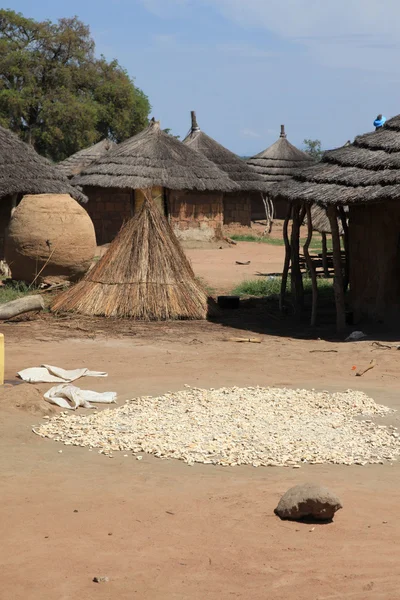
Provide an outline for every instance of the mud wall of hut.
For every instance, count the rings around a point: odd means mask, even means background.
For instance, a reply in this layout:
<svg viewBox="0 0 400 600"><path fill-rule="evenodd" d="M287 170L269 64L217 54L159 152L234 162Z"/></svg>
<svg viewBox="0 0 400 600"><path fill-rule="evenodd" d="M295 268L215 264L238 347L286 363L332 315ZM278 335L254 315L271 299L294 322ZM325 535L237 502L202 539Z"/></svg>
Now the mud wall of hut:
<svg viewBox="0 0 400 600"><path fill-rule="evenodd" d="M223 213L224 211L223 221L225 225L230 225L237 224L243 226L251 226L251 202L250 195L240 194L225 194L223 201Z"/></svg>
<svg viewBox="0 0 400 600"><path fill-rule="evenodd" d="M351 304L356 322L365 317L372 320L391 323L400 321L400 207L394 203L373 205L359 205L350 207L349 212L350 281Z"/></svg>
<svg viewBox="0 0 400 600"><path fill-rule="evenodd" d="M168 206L169 218L171 225L179 239L186 241L209 241L213 239L221 239L223 226L223 194L219 193L184 191L169 191L168 198Z"/></svg>
<svg viewBox="0 0 400 600"><path fill-rule="evenodd" d="M167 211L170 222L179 239L191 241L205 241L222 238L223 216L223 197L222 193L180 191L168 191ZM121 227L132 215L131 190L117 189L113 188L85 187L84 192L89 198L86 208L94 224L96 235L97 244L102 245L110 242L115 238Z"/></svg>
<svg viewBox="0 0 400 600"><path fill-rule="evenodd" d="M122 189L93 187L85 187L84 192L88 197L89 201L85 206L94 224L96 235L97 244L100 245L111 242L116 236L124 222L132 216L131 207L131 191Z"/></svg>

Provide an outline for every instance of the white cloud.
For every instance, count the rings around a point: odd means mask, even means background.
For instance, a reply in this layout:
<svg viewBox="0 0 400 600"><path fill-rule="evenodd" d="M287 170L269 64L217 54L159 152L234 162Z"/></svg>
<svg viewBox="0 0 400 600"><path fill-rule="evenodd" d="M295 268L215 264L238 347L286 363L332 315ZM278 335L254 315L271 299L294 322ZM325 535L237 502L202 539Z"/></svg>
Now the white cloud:
<svg viewBox="0 0 400 600"><path fill-rule="evenodd" d="M245 58L276 58L280 55L275 52L271 52L267 51L245 44L220 44L216 46L216 52L221 52L230 56Z"/></svg>
<svg viewBox="0 0 400 600"><path fill-rule="evenodd" d="M240 133L242 137L251 138L260 138L261 136L262 135L253 130L246 128L245 128L241 130Z"/></svg>
<svg viewBox="0 0 400 600"><path fill-rule="evenodd" d="M398 40L398 24L400 20L400 0L140 0L149 9L168 16L168 11L178 12L200 4L216 9L229 19L245 27L262 28L274 33L280 37L306 47L316 60L328 66L358 68L386 71L390 71L398 63L400 56L400 46Z"/></svg>

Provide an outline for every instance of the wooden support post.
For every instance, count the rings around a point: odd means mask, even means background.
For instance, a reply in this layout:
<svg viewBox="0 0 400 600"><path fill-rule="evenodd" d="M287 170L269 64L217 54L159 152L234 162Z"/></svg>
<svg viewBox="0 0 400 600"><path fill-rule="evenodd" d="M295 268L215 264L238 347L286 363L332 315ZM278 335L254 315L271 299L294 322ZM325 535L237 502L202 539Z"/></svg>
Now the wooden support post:
<svg viewBox="0 0 400 600"><path fill-rule="evenodd" d="M12 217L16 209L17 203L18 194L15 194L11 196L11 211L10 216Z"/></svg>
<svg viewBox="0 0 400 600"><path fill-rule="evenodd" d="M313 262L309 253L309 248L312 238L313 230L311 216L311 210L309 205L307 203L306 210L308 233L306 241L303 247L304 254L312 282L312 300L311 323L311 327L316 325L317 312L318 298L318 291L317 278L315 268Z"/></svg>
<svg viewBox="0 0 400 600"><path fill-rule="evenodd" d="M299 314L303 308L304 300L304 293L302 275L300 267L300 228L305 216L305 209L296 202L293 206L292 226L291 239L291 289L294 305L295 314Z"/></svg>
<svg viewBox="0 0 400 600"><path fill-rule="evenodd" d="M345 263L344 284L343 282L345 293L347 290L349 285L350 275L350 262L349 239L349 233L347 221L345 212L343 206L339 206L339 212L341 221L344 234L343 236L344 240L345 259Z"/></svg>
<svg viewBox="0 0 400 600"><path fill-rule="evenodd" d="M338 224L338 213L335 205L328 205L327 212L330 223L332 235L333 251L334 277L334 289L336 308L336 324L337 332L343 332L346 326L345 305L345 295L343 283L343 277L341 259L340 238Z"/></svg>
<svg viewBox="0 0 400 600"><path fill-rule="evenodd" d="M281 288L280 293L279 308L282 313L284 306L284 302L286 291L288 274L290 266L291 254L291 248L289 240L288 231L288 226L292 211L292 207L291 203L289 203L286 217L284 222L283 229L283 237L285 245L285 254L284 265L282 275Z"/></svg>
<svg viewBox="0 0 400 600"><path fill-rule="evenodd" d="M327 253L327 240L326 233L322 233L321 235L322 241L322 259L324 275L327 279L329 276L329 271Z"/></svg>

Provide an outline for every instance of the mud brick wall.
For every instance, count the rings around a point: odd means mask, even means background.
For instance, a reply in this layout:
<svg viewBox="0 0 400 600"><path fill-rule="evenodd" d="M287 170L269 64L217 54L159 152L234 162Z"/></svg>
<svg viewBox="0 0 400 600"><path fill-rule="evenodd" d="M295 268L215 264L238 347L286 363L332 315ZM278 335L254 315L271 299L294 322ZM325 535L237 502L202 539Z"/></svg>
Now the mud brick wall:
<svg viewBox="0 0 400 600"><path fill-rule="evenodd" d="M168 195L169 218L171 225L179 239L191 241L207 241L215 239L221 239L223 236L223 193L218 193L186 191L170 191Z"/></svg>
<svg viewBox="0 0 400 600"><path fill-rule="evenodd" d="M102 245L110 242L115 238L124 222L125 222L132 216L131 209L131 190L112 188L84 187L84 193L88 196L89 200L85 207L89 214L94 224L96 235L97 244Z"/></svg>
<svg viewBox="0 0 400 600"><path fill-rule="evenodd" d="M249 195L241 194L226 194L223 201L224 209L224 225L237 224L243 226L251 226L251 200Z"/></svg>

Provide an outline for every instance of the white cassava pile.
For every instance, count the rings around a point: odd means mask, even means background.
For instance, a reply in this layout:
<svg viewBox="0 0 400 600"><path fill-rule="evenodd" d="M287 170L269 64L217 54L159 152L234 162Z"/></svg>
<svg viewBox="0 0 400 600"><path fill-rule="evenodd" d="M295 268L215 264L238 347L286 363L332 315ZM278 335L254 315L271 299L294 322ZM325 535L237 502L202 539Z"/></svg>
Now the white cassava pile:
<svg viewBox="0 0 400 600"><path fill-rule="evenodd" d="M190 389L157 397L145 397L132 400L120 408L106 410L85 416L62 413L34 430L38 435L71 445L94 448L109 456L116 450L149 453L161 458L176 458L191 464L195 462L224 465L293 466L301 462L314 463L358 464L377 463L396 459L400 452L400 438L395 429L354 418L361 416L383 416L392 411L388 408L378 404L361 392L353 391L331 394L327 392L256 387L240 389L235 387L215 390Z"/></svg>

